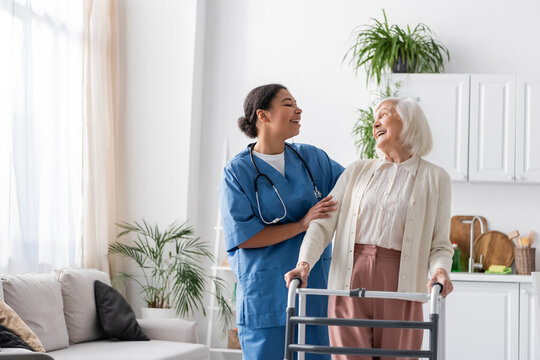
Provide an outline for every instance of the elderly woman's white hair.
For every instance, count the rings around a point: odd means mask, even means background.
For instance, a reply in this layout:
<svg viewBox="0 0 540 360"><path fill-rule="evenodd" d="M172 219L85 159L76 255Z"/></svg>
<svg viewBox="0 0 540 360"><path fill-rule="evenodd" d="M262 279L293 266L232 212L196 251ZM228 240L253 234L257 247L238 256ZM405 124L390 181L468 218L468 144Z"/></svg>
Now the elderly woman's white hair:
<svg viewBox="0 0 540 360"><path fill-rule="evenodd" d="M403 123L403 129L400 138L401 142L408 147L411 155L422 157L430 153L433 145L433 141L430 126L422 109L418 103L414 100L409 98L391 97L382 100L375 106L374 116L376 120L379 107L386 101L390 101L394 104L395 108ZM375 148L379 158L384 158L384 155L380 149Z"/></svg>

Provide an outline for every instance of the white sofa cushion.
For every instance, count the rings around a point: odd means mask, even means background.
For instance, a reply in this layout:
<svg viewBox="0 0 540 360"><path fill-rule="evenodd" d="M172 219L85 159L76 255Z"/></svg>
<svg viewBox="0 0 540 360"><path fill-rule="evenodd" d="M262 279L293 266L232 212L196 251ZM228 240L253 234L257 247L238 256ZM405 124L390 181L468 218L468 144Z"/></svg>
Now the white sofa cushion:
<svg viewBox="0 0 540 360"><path fill-rule="evenodd" d="M197 343L198 341L197 323L178 318L169 318L167 319L137 319L137 320L145 335L152 340L162 340L193 343Z"/></svg>
<svg viewBox="0 0 540 360"><path fill-rule="evenodd" d="M105 336L98 322L95 303L94 288L94 281L98 280L110 285L109 274L93 269L63 269L54 271L61 286L64 308L64 314L68 332L70 344L96 340L104 338Z"/></svg>
<svg viewBox="0 0 540 360"><path fill-rule="evenodd" d="M40 340L39 339L30 328L20 317L13 309L2 300L0 300L0 324L9 330L24 341L28 345L33 349L40 352L46 352Z"/></svg>
<svg viewBox="0 0 540 360"><path fill-rule="evenodd" d="M3 286L5 301L21 318L32 330L40 340L46 351L50 351L67 347L69 344L67 329L63 312L63 304L60 284L54 275L42 274L30 274L26 275L6 275L2 277Z"/></svg>
<svg viewBox="0 0 540 360"><path fill-rule="evenodd" d="M65 349L54 351L49 354L56 360L93 360L97 359L102 360L195 360L207 360L209 357L209 350L205 345L197 344L155 340L147 341L128 341L130 342L107 340L99 340L97 341L75 344Z"/></svg>

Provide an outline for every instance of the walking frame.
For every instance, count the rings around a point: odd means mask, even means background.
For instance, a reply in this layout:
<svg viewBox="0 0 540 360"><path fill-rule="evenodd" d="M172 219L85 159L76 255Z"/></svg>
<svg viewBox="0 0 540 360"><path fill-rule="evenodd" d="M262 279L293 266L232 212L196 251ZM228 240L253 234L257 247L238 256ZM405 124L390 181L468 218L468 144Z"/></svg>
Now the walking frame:
<svg viewBox="0 0 540 360"><path fill-rule="evenodd" d="M433 285L431 294L396 292L366 291L366 289L342 290L332 290L309 288L300 288L302 281L298 278L294 278L289 285L288 300L286 312L286 331L284 360L293 360L293 352L298 352L298 360L304 360L306 353L359 355L385 357L426 358L436 360L444 360L445 344L445 302L441 295L444 286L438 282ZM306 317L306 295L327 296L347 296L355 298L376 298L395 299L415 301L430 301L430 321L403 321L331 318L325 317ZM306 324L320 326L349 326L379 328L391 328L422 329L429 330L430 334L429 340L430 350L403 350L368 348L336 347L305 344ZM294 344L295 334L295 325L298 325L298 344ZM296 317L296 295L298 296L299 313Z"/></svg>

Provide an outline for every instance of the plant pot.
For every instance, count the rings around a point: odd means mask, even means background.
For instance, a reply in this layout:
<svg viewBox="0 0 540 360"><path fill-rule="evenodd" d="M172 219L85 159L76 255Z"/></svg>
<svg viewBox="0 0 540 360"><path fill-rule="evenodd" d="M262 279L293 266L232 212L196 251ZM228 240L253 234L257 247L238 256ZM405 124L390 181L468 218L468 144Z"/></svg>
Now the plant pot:
<svg viewBox="0 0 540 360"><path fill-rule="evenodd" d="M238 330L236 329L229 329L228 332L228 344L227 348L230 349L241 349L241 346L239 341Z"/></svg>
<svg viewBox="0 0 540 360"><path fill-rule="evenodd" d="M404 62L403 60L401 56L402 55L398 55L398 58L394 63L392 70L393 73L404 73L415 72L416 67L417 63L417 55L414 56L413 61L412 67L409 66L409 62L407 58ZM409 68L411 68L411 71L408 71Z"/></svg>
<svg viewBox="0 0 540 360"><path fill-rule="evenodd" d="M141 308L141 317L144 319L159 319L176 318L178 317L174 309L164 308L152 308L145 307Z"/></svg>

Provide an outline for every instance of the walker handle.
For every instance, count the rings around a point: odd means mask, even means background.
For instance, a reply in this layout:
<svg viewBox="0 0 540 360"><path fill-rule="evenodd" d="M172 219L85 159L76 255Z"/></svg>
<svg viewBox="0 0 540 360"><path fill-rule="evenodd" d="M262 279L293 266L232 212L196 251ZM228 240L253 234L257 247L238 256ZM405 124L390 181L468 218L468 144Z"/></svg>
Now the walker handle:
<svg viewBox="0 0 540 360"><path fill-rule="evenodd" d="M300 278L296 277L290 281L288 291L287 309L291 309L290 308L294 309L296 306L296 292L298 288L300 288L302 281Z"/></svg>
<svg viewBox="0 0 540 360"><path fill-rule="evenodd" d="M297 289L301 287L302 283L301 279L297 277L294 277L289 284L287 305L286 314L287 322L286 320L285 341L284 360L293 360L293 353L291 349L290 351L289 345L294 343L294 324L290 320L290 318L296 315L296 293Z"/></svg>
<svg viewBox="0 0 540 360"><path fill-rule="evenodd" d="M431 290L430 299L430 305L431 309L430 313L431 315L436 314L438 317L439 311L439 297L440 297L442 293L443 285L439 282L435 282L432 286ZM435 291L435 286L439 286L440 288L438 292Z"/></svg>
<svg viewBox="0 0 540 360"><path fill-rule="evenodd" d="M440 287L439 295L442 294L444 288L443 284L439 282L435 282L432 286L432 290L433 292L433 288L437 285L441 286Z"/></svg>

